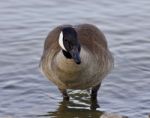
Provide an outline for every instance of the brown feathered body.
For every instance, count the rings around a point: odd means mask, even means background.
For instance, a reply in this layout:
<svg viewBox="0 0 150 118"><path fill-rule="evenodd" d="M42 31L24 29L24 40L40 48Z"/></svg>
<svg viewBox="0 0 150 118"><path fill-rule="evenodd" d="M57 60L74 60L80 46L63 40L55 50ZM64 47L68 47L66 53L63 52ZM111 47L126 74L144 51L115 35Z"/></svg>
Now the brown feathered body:
<svg viewBox="0 0 150 118"><path fill-rule="evenodd" d="M98 85L110 71L113 65L113 59L111 54L108 48L106 39L102 32L96 27L92 25L88 24L81 24L83 25L70 26L74 28L76 30L77 34L81 47L80 58L81 56L81 64L77 65L72 59L68 59L63 55L61 47L59 45L58 41L59 35L63 27L69 26L70 25L65 25L59 26L52 30L49 34L45 41L43 54L41 59L40 66L41 69L44 75L61 89L85 89Z"/></svg>

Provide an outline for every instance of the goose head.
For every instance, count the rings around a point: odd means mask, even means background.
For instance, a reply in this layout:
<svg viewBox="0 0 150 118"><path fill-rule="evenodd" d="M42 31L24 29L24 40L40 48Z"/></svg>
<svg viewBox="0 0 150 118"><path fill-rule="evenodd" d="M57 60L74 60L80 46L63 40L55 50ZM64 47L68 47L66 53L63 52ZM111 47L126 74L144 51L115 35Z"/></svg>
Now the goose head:
<svg viewBox="0 0 150 118"><path fill-rule="evenodd" d="M76 64L80 64L81 63L80 52L81 48L80 43L77 36L77 33L74 28L70 27L66 27L62 29L59 35L59 44L62 50L63 55L68 59L72 59L74 60Z"/></svg>

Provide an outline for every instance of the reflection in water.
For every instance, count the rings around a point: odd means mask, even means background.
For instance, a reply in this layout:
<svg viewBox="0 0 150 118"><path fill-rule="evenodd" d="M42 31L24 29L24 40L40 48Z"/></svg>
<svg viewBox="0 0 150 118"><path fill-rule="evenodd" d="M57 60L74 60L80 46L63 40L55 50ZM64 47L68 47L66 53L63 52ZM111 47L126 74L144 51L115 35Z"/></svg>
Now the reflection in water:
<svg viewBox="0 0 150 118"><path fill-rule="evenodd" d="M59 118L72 118L76 117L85 118L91 117L95 118L99 118L103 113L104 112L94 110L86 109L81 108L81 105L77 104L74 104L71 100L70 102L64 101L62 101L59 106L59 107L56 111L52 112L50 112L49 111L48 116L57 116Z"/></svg>
<svg viewBox="0 0 150 118"><path fill-rule="evenodd" d="M59 103L59 108L55 111L48 112L46 115L41 115L38 117L45 117L43 116L47 117L62 118L79 118L77 117L82 118L129 118L125 116L121 116L114 114L108 113L101 111L95 110L91 110L87 108L88 109L82 108L81 109L81 105L77 104L74 104L71 100L70 102L68 101L63 101Z"/></svg>
<svg viewBox="0 0 150 118"><path fill-rule="evenodd" d="M128 118L124 116L120 116L115 114L107 113L103 111L101 111L94 109L89 109L94 107L90 107L96 104L98 103L96 102L91 102L90 99L89 95L85 93L83 93L79 95L79 93L75 93L70 96L74 99L72 99L69 101L62 100L64 101L60 102L58 107L55 111L51 111L44 115L40 115L38 116L44 118L42 117L63 118Z"/></svg>

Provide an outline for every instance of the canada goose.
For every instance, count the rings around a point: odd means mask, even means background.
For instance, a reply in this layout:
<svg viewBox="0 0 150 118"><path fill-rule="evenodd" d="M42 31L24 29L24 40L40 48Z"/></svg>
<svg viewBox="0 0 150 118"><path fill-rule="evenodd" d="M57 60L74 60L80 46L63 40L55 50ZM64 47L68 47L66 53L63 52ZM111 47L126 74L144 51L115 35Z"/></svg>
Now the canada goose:
<svg viewBox="0 0 150 118"><path fill-rule="evenodd" d="M97 93L100 87L101 83L104 78L110 71L113 65L113 58L108 48L107 43L107 42L104 35L97 27L90 24L82 24L74 26L70 25L65 25L59 26L53 29L49 34L45 41L43 54L40 63L40 67L45 76L55 84L57 85L60 91L63 95L63 98L69 100L69 97L67 93L67 89L83 89L92 88L91 92L91 96L92 100L97 98Z"/></svg>

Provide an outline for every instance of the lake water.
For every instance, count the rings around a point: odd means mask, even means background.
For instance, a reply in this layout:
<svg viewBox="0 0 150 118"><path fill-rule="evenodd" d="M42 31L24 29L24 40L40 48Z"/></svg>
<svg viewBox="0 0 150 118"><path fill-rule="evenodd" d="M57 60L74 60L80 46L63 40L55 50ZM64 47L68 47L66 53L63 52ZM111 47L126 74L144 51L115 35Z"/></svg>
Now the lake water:
<svg viewBox="0 0 150 118"><path fill-rule="evenodd" d="M150 113L150 0L88 0L84 1L78 0L26 0L1 0L0 3L0 118L68 118L99 118L103 111L110 113L114 113L124 115L130 118L148 118L148 114ZM77 24L79 23L89 23L94 24L103 31L107 38L110 49L114 56L115 60L115 67L111 74L104 80L98 95L98 101L101 107L94 111L90 110L90 100L88 94L84 91L75 91L71 93L71 100L68 104L62 101L62 96L54 85L41 74L38 67L40 58L42 54L44 40L51 29L60 24Z"/></svg>

